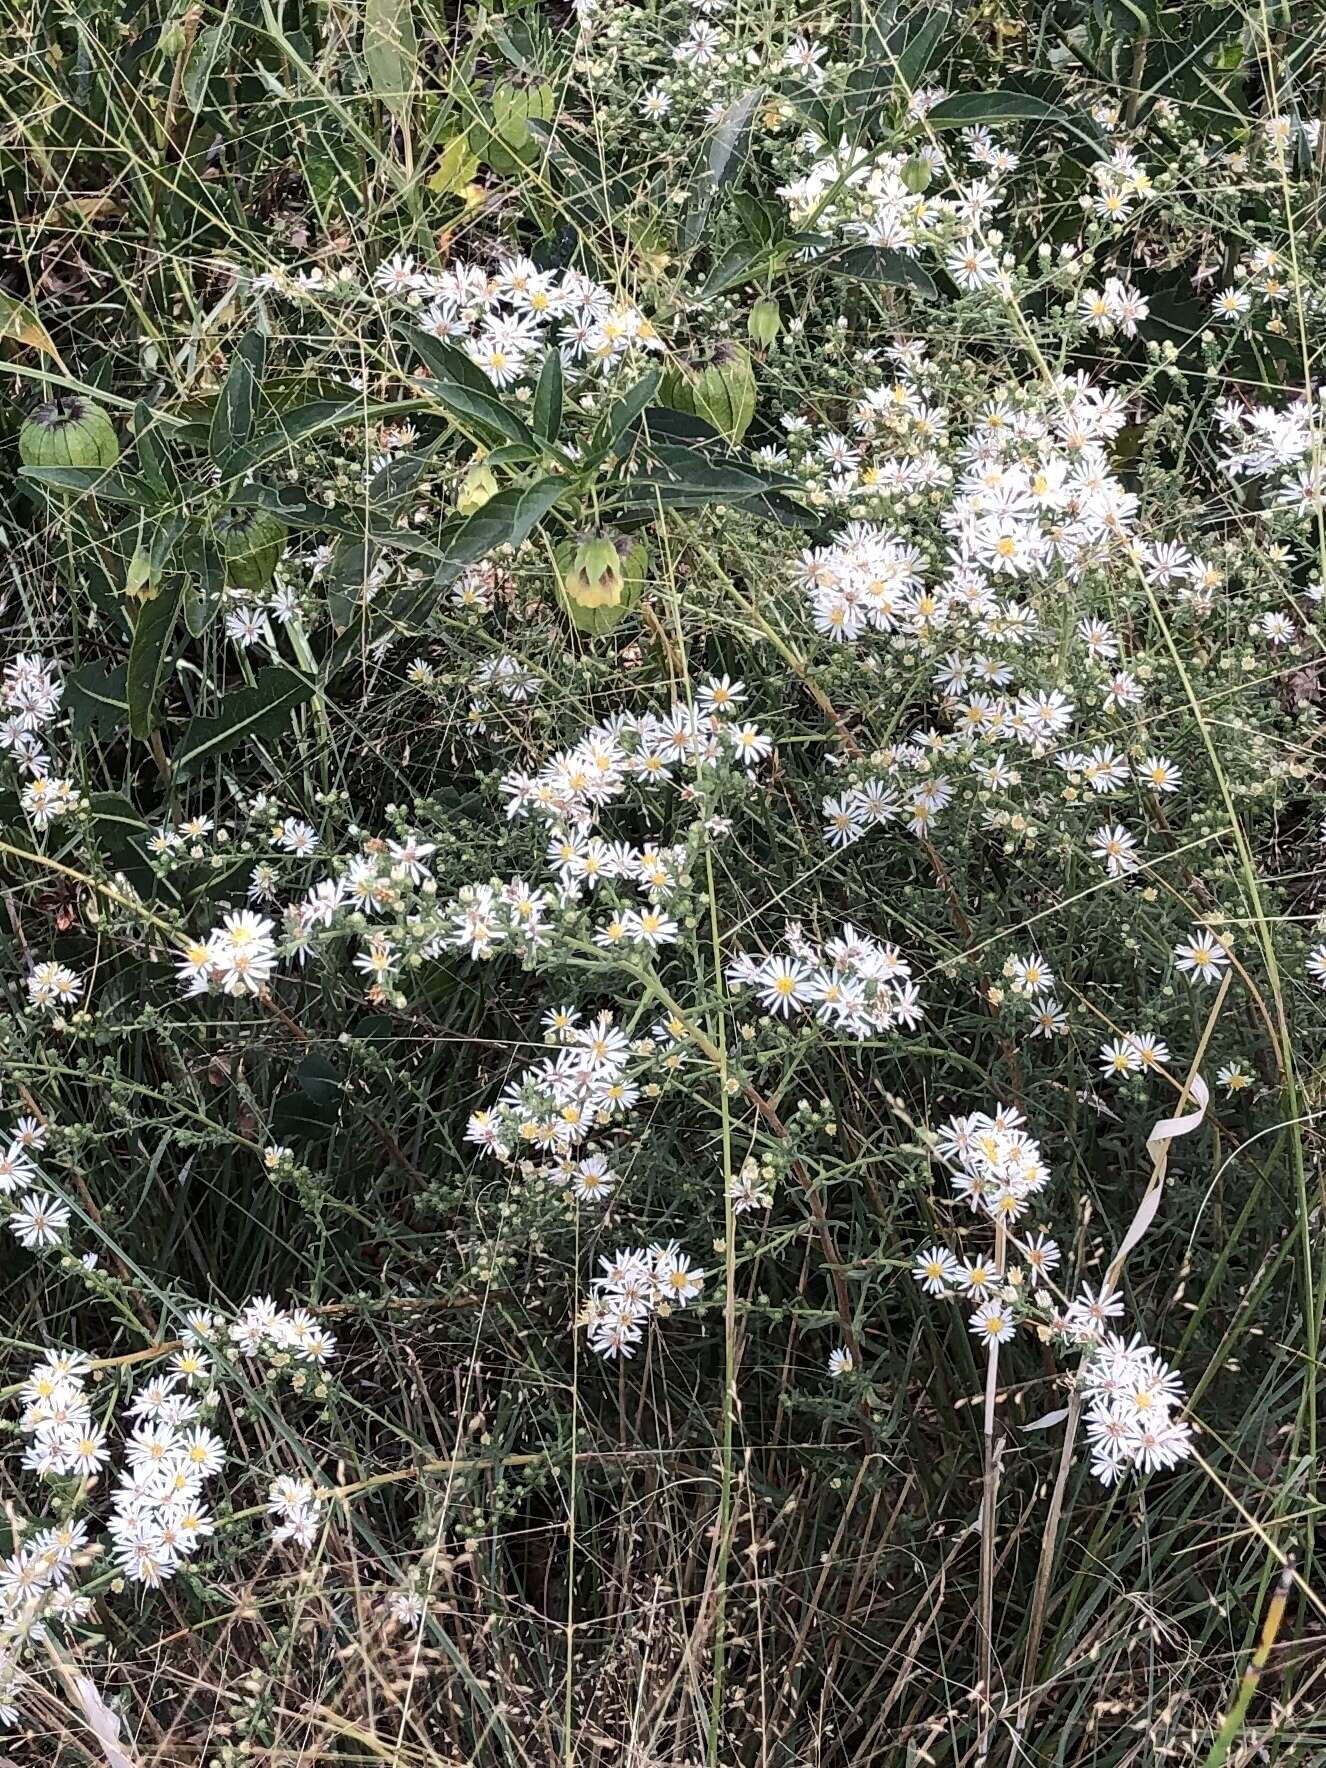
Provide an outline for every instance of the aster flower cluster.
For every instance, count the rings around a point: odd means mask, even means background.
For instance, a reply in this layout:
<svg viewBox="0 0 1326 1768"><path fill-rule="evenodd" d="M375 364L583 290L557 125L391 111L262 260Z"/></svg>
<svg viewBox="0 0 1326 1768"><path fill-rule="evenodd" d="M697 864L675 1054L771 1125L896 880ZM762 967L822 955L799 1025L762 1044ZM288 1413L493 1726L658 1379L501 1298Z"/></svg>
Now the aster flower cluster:
<svg viewBox="0 0 1326 1768"><path fill-rule="evenodd" d="M486 660L475 669L470 679L472 698L468 714L469 729L480 734L488 729L487 721L494 707L504 705L524 705L535 697L542 685L542 680L514 655L504 652Z"/></svg>
<svg viewBox="0 0 1326 1768"><path fill-rule="evenodd" d="M526 1176L563 1188L578 1202L606 1206L622 1180L601 1143L622 1129L642 1098L641 1063L672 1035L666 1025L632 1043L607 1011L584 1024L577 1008L565 1006L554 1009L545 1018L545 1036L557 1046L555 1053L532 1065L505 1087L497 1105L471 1114L465 1139L506 1164L524 1149L521 1166ZM596 1280L580 1317L593 1352L606 1358L633 1356L650 1316L664 1317L698 1296L704 1276L674 1242L603 1258L603 1275Z"/></svg>
<svg viewBox="0 0 1326 1768"><path fill-rule="evenodd" d="M982 124L961 130L955 151L945 147L924 120L946 94L933 86L913 95L907 117L917 139L911 152L900 150L882 154L866 142L829 144L812 131L803 133L797 146L805 170L778 188L793 222L851 241L917 258L927 251L942 259L946 272L965 293L989 288L1011 293L1010 265L999 258L996 223L1007 198L1006 180L1019 169L1020 157ZM1092 168L1096 189L1088 204L1097 217L1112 224L1124 221L1152 187L1145 167L1130 147L1119 143ZM1146 303L1119 278L1109 297L1119 310L1116 322L1123 329L1145 315Z"/></svg>
<svg viewBox="0 0 1326 1768"><path fill-rule="evenodd" d="M855 522L834 543L803 555L794 572L809 600L816 630L841 642L856 642L870 628L912 640L929 638L960 614L998 613L998 593L1057 568L1072 582L1106 561L1127 537L1138 503L1113 472L1107 449L1126 421L1127 405L1115 388L1096 388L1084 374L1059 378L1051 390L1014 390L986 402L965 434L951 427L954 413L926 399L929 362L915 347L898 350L901 378L865 394L856 417L862 441L795 430L800 460L828 462L834 470L823 488L827 501L858 501L872 495L893 504L901 493L923 489L943 494L939 523L946 536L943 570L936 575L914 539L892 527ZM875 434L894 463L889 470L871 465L867 451Z"/></svg>
<svg viewBox="0 0 1326 1768"><path fill-rule="evenodd" d="M652 1315L664 1319L675 1309L683 1308L701 1294L706 1272L696 1267L675 1241L642 1248L619 1249L600 1258L601 1274L593 1280L591 1294L581 1310L580 1323L586 1330L591 1351L607 1360L632 1357L643 1340L645 1326Z"/></svg>
<svg viewBox="0 0 1326 1768"><path fill-rule="evenodd" d="M647 788L674 784L677 770L713 767L726 758L751 769L772 751L772 738L738 714L747 696L746 686L725 676L702 681L694 704L674 703L665 715L623 713L586 731L575 746L552 755L536 776L514 771L502 780L509 818L535 814L553 822L589 831L607 803L623 797L632 784Z"/></svg>
<svg viewBox="0 0 1326 1768"><path fill-rule="evenodd" d="M84 994L84 979L78 972L54 959L44 959L34 963L27 979L27 991L30 1006L40 1012L58 1013L77 1004Z"/></svg>
<svg viewBox="0 0 1326 1768"><path fill-rule="evenodd" d="M1019 1225L1052 1177L1037 1140L1026 1132L1023 1112L1005 1105L995 1110L950 1118L937 1132L935 1151L949 1171L955 1199L997 1226L996 1251L962 1259L941 1242L924 1248L916 1256L912 1274L927 1294L943 1298L958 1296L975 1304L969 1320L971 1333L993 1354L1025 1325L1084 1354L1077 1381L1085 1400L1093 1473L1105 1484L1114 1484L1130 1466L1143 1474L1173 1465L1190 1454L1190 1427L1174 1415L1183 1408L1182 1380L1141 1340L1122 1341L1112 1326L1125 1312L1121 1295L1107 1281L1096 1288L1084 1283L1074 1299L1061 1306L1052 1298L1053 1275L1062 1260L1059 1245L1040 1231L1026 1233Z"/></svg>
<svg viewBox="0 0 1326 1768"><path fill-rule="evenodd" d="M278 955L273 922L247 909L230 912L203 942L190 942L181 953L178 969L186 996L207 993L214 985L230 996L255 995L260 993L275 972Z"/></svg>
<svg viewBox="0 0 1326 1768"><path fill-rule="evenodd" d="M988 129L966 131L965 144L970 167L952 166L944 149L932 140L921 144L914 156L902 151L882 154L864 142L830 147L809 131L798 142L804 170L778 188L794 223L838 234L845 239L918 257L924 246L941 249L947 244L965 276L968 266L994 281L997 263L975 237L995 217L1006 196L998 181L1017 170L1018 155L996 145ZM912 115L915 124L944 94L932 88ZM940 195L930 187L940 183L953 194Z"/></svg>
<svg viewBox="0 0 1326 1768"><path fill-rule="evenodd" d="M53 725L60 712L64 688L57 663L40 655L19 653L6 664L0 687L0 754L8 755L25 781L20 792L20 806L34 829L40 832L78 806L80 793L73 780L51 773L52 760L44 744L43 733Z"/></svg>
<svg viewBox="0 0 1326 1768"><path fill-rule="evenodd" d="M517 254L500 257L494 270L473 262L453 261L442 271L420 266L409 254L397 254L379 265L373 276L374 287L417 310L420 329L441 340L456 343L499 389L511 387L539 363L550 344L558 348L564 368L571 376L610 369L631 353L657 351L663 346L651 323L633 304L618 299L601 284L577 270L541 270L527 257Z"/></svg>
<svg viewBox="0 0 1326 1768"><path fill-rule="evenodd" d="M632 1070L632 1059L653 1050L653 1041L644 1040L635 1046L606 1010L584 1025L576 1008L564 1007L553 1012L547 1036L558 1045L555 1053L528 1067L519 1078L507 1084L495 1108L476 1111L469 1119L465 1139L506 1163L521 1149L550 1154L550 1164L536 1171L556 1184L567 1186L579 1201L607 1201L619 1179L601 1152L581 1157L579 1151L596 1133L612 1130L638 1103L642 1092Z"/></svg>
<svg viewBox="0 0 1326 1768"><path fill-rule="evenodd" d="M900 1026L913 1028L923 1020L920 987L912 978L911 967L894 944L880 942L845 922L837 935L820 944L808 938L795 923L787 929L787 952L770 954L737 953L726 969L727 982L733 990L753 989L761 1006L774 1017L789 1018L795 1013L811 1013L821 1023L861 1039L884 1034Z"/></svg>
<svg viewBox="0 0 1326 1768"><path fill-rule="evenodd" d="M204 1492L227 1466L226 1446L213 1428L223 1378L233 1372L223 1355L291 1359L316 1367L334 1355L335 1339L302 1308L286 1312L259 1296L229 1325L205 1309L189 1315L180 1344L169 1351L166 1369L138 1382L127 1396L120 1417L122 1462L109 1489L106 1533L116 1575L153 1590L172 1580L219 1526ZM92 1500L114 1454L104 1403L95 1407L94 1376L100 1367L79 1352L49 1351L30 1370L20 1392L24 1468L67 1494L71 1480L77 1505ZM91 1597L76 1590L73 1573L100 1551L92 1536L92 1519L67 1515L64 1521L42 1527L0 1570L0 1639L6 1647L40 1638L47 1622L76 1623L91 1613Z"/></svg>
<svg viewBox="0 0 1326 1768"><path fill-rule="evenodd" d="M47 1140L48 1127L33 1116L19 1118L0 1158L0 1193L17 1201L8 1219L9 1230L26 1250L41 1252L59 1246L67 1233L71 1213L69 1207L58 1197L38 1188L42 1177L35 1158Z"/></svg>
<svg viewBox="0 0 1326 1768"><path fill-rule="evenodd" d="M274 919L247 909L231 911L204 939L185 942L177 967L186 996L220 990L234 996L259 994L272 978L282 953L302 963L317 939L356 916L398 915L394 928L370 931L353 963L379 989L396 976L406 955L434 958L451 948L484 960L505 949L532 958L547 946L554 917L564 915L605 885L624 884L642 893L643 902L620 901L591 932L596 946L650 951L675 942L680 931L666 904L685 886L689 847L605 840L594 831L605 808L633 788L644 793L672 784L694 799L698 786L676 780L677 769L734 771L744 781L772 750L772 739L753 722L733 716L745 697L744 685L723 677L702 682L696 705L675 704L667 714L624 715L587 731L577 744L552 756L538 774L511 773L501 782L508 820L538 815L551 824L547 852L550 885L534 886L522 879L465 885L450 903L409 908L411 894L434 890L428 863L436 847L416 834L364 841L360 854L334 859L329 873L310 885L303 899L281 908L281 933ZM274 824L276 845L299 858L314 854L320 844L310 826L295 817ZM204 817L154 838L157 853L169 854L181 839L205 836L213 825ZM250 894L261 901L273 897L276 879L270 868L257 868Z"/></svg>
<svg viewBox="0 0 1326 1768"><path fill-rule="evenodd" d="M1244 478L1266 480L1271 508L1320 518L1326 489L1321 462L1323 440L1326 435L1326 387L1318 387L1286 405L1248 404L1230 398L1217 407L1216 418L1224 447L1221 462L1222 471L1234 482ZM1321 600L1322 588L1317 582L1313 599Z"/></svg>

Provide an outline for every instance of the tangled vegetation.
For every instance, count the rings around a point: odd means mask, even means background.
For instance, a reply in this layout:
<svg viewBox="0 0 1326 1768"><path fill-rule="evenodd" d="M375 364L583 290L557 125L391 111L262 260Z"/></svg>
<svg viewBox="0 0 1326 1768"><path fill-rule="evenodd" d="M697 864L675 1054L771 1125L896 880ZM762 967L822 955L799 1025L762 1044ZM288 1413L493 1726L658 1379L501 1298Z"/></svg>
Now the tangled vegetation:
<svg viewBox="0 0 1326 1768"><path fill-rule="evenodd" d="M11 14L0 89L7 243L0 250L0 821L5 1362L0 1558L0 1748L14 1764L863 1768L867 1764L1320 1763L1326 1755L1320 1522L1326 974L1326 46L1318 7L1062 0L1020 6L711 0L151 4L74 0Z"/></svg>

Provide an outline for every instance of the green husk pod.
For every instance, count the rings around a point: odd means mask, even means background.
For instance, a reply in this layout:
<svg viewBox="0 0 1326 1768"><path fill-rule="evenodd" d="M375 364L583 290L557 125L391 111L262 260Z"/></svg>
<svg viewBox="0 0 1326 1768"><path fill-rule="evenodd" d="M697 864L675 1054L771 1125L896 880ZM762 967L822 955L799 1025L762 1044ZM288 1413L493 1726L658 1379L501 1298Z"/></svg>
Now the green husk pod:
<svg viewBox="0 0 1326 1768"><path fill-rule="evenodd" d="M556 96L553 85L540 79L526 84L503 79L495 87L492 102L492 129L485 156L494 170L504 174L516 170L521 163L534 157L538 151L538 144L529 126L531 120L542 122L550 121L556 112Z"/></svg>
<svg viewBox="0 0 1326 1768"><path fill-rule="evenodd" d="M752 307L748 316L747 325L748 334L753 342L762 347L766 348L772 345L782 329L782 317L779 303L775 297L767 296L757 300Z"/></svg>
<svg viewBox="0 0 1326 1768"><path fill-rule="evenodd" d="M240 506L229 509L214 525L224 559L227 580L234 586L255 593L262 593L271 582L284 547L287 532L283 523L272 512L248 506Z"/></svg>
<svg viewBox="0 0 1326 1768"><path fill-rule="evenodd" d="M753 419L756 406L756 383L748 351L734 341L719 344L709 359L702 364L673 366L664 377L660 394L664 406L703 419L733 446L741 440Z"/></svg>
<svg viewBox="0 0 1326 1768"><path fill-rule="evenodd" d="M61 395L36 407L21 426L18 439L20 460L28 468L109 468L120 455L120 445L111 420L103 410L81 395Z"/></svg>

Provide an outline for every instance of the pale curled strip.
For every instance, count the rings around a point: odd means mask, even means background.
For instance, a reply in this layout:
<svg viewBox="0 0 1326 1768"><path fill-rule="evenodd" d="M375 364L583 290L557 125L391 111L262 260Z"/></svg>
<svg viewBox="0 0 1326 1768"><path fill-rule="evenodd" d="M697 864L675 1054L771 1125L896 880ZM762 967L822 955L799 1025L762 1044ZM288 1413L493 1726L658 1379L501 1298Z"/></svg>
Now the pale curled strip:
<svg viewBox="0 0 1326 1768"><path fill-rule="evenodd" d="M1195 1131L1204 1120L1209 1098L1209 1088L1200 1074L1193 1073L1186 1090L1196 1106L1192 1111L1158 1120L1145 1144L1153 1162L1153 1178L1137 1210L1112 1264L1109 1281L1112 1287L1127 1256L1145 1234L1157 1214L1163 1194L1164 1166L1172 1140Z"/></svg>

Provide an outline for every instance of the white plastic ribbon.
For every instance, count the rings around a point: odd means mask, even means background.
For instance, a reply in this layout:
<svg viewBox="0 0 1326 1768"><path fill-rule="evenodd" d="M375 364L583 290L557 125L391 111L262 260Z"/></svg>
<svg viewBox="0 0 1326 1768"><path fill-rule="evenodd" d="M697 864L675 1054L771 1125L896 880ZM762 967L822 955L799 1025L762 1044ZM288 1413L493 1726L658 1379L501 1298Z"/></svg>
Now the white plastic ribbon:
<svg viewBox="0 0 1326 1768"><path fill-rule="evenodd" d="M120 1745L121 1723L120 1716L110 1709L93 1683L86 1677L78 1676L73 1679L73 1687L88 1724L100 1743L108 1768L136 1768L136 1764Z"/></svg>
<svg viewBox="0 0 1326 1768"><path fill-rule="evenodd" d="M1163 1196L1165 1167L1171 1140L1195 1131L1202 1123L1209 1100L1209 1089L1201 1074L1193 1073L1186 1090L1194 1103L1194 1109L1182 1115L1164 1118L1155 1123L1146 1145L1153 1162L1152 1178L1110 1267L1106 1286L1113 1288L1127 1256L1148 1230L1157 1213Z"/></svg>
<svg viewBox="0 0 1326 1768"><path fill-rule="evenodd" d="M1200 1074L1193 1074L1188 1089L1189 1095L1194 1102L1196 1109L1181 1116L1163 1118L1154 1125L1146 1145L1154 1164L1159 1165L1170 1141L1177 1137L1189 1134L1202 1123L1209 1100L1209 1088Z"/></svg>

